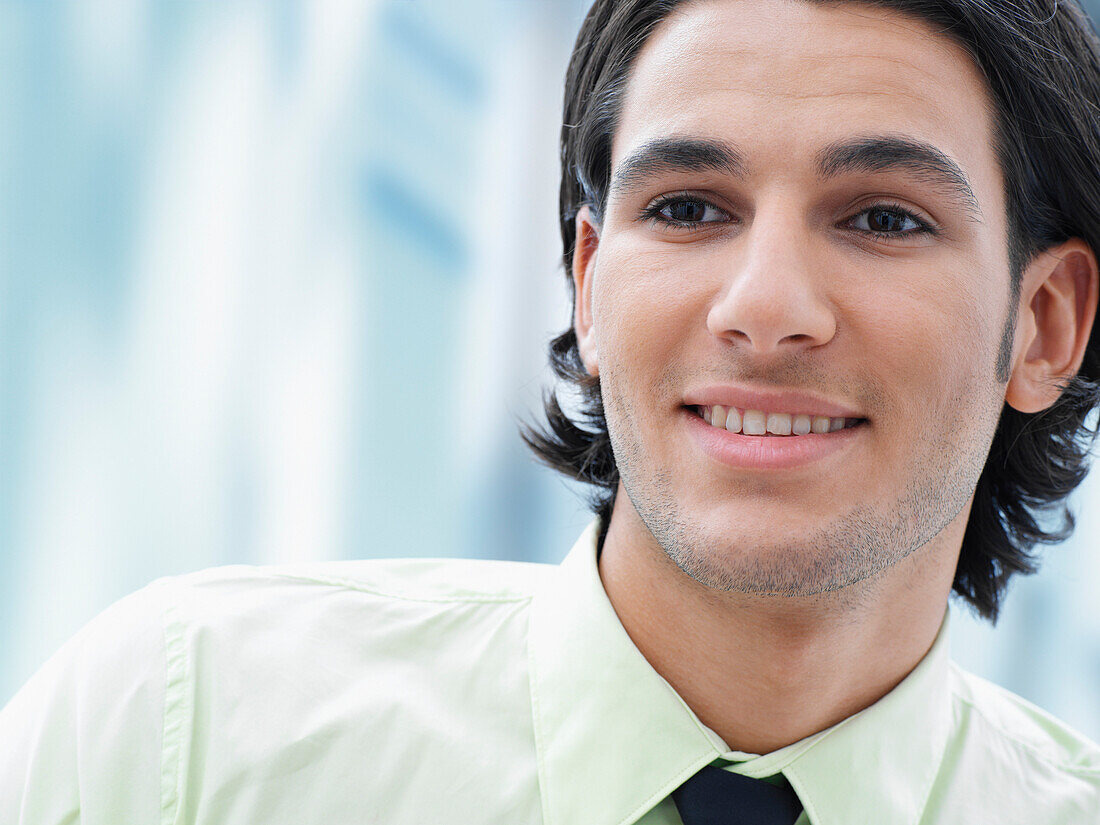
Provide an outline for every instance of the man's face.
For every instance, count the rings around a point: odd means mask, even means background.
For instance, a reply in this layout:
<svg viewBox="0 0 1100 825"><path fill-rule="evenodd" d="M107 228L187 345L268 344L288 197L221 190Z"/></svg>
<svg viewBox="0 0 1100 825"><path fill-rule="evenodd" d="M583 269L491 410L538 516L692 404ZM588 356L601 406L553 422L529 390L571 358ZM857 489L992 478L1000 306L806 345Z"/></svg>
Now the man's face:
<svg viewBox="0 0 1100 825"><path fill-rule="evenodd" d="M1002 179L993 148L993 112L980 72L963 49L917 20L859 4L823 5L786 0L703 0L686 4L655 31L634 63L612 147L612 185L578 311L592 320L584 360L600 377L606 415L625 491L615 508L632 508L666 553L693 577L711 586L755 592L813 593L863 580L933 539L957 545L1005 395L996 363L1011 304ZM737 408L743 432L715 427L702 418L718 406ZM822 429L821 418L846 419L840 432L754 435L760 417L773 431Z"/></svg>

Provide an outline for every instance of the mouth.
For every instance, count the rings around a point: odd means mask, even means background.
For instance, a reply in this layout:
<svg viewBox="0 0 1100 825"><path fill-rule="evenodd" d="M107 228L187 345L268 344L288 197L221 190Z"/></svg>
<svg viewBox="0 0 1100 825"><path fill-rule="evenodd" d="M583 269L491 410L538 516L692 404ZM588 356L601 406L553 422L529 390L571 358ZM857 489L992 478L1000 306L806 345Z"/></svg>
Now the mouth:
<svg viewBox="0 0 1100 825"><path fill-rule="evenodd" d="M822 461L838 461L840 456L854 457L853 450L868 449L869 442L864 435L870 430L870 421L865 417L825 415L826 412L857 412L829 402L819 404L807 397L773 398L776 403L772 409L730 407L714 404L694 404L681 407L688 432L697 449L711 460L740 472L771 474L780 471L798 472L820 466ZM791 406L785 410L776 408L785 401Z"/></svg>
<svg viewBox="0 0 1100 825"><path fill-rule="evenodd" d="M810 435L822 435L855 428L867 423L867 419L855 417L836 417L804 412L800 413L737 408L718 405L691 405L685 408L714 428L747 436L793 438Z"/></svg>

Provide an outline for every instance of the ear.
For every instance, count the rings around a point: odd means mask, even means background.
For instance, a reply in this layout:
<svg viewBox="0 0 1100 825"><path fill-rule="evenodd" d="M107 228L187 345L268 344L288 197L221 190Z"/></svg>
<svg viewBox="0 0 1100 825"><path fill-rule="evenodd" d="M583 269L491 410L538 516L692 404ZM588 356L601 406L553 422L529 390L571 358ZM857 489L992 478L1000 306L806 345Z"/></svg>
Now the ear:
<svg viewBox="0 0 1100 825"><path fill-rule="evenodd" d="M1024 272L1021 285L1020 307L1015 350L1017 354L1006 392L1006 402L1021 412L1032 413L1047 409L1057 401L1061 393L1060 383L1076 374L1082 362L1097 311L1098 267L1095 252L1079 238L1074 238L1039 254Z"/></svg>
<svg viewBox="0 0 1100 825"><path fill-rule="evenodd" d="M574 286L574 328L582 362L590 375L598 376L598 361L592 314L592 285L599 239L599 229L589 207L584 205L578 212L576 219L576 238L572 261L572 274Z"/></svg>

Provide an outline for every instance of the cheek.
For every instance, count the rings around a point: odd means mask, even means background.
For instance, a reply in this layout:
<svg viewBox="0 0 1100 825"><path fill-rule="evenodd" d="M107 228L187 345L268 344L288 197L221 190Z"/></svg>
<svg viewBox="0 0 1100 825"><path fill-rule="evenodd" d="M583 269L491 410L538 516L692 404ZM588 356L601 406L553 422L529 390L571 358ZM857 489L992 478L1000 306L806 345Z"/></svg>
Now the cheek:
<svg viewBox="0 0 1100 825"><path fill-rule="evenodd" d="M893 398L905 407L899 420L938 422L932 425L942 428L944 420L967 429L978 422L959 421L960 414L972 415L990 405L1000 407L991 396L997 394L996 369L1001 320L994 311L1000 302L975 295L980 280L941 277L933 279L909 280L904 286L889 290L868 291L866 298L851 305L857 309L851 315L850 327L858 341L856 347L868 355L870 367L885 386L894 388Z"/></svg>
<svg viewBox="0 0 1100 825"><path fill-rule="evenodd" d="M593 319L602 367L630 364L641 369L647 361L668 363L670 356L680 350L687 339L705 329L706 296L697 277L681 256L670 252L639 252L620 248L611 249L600 258L593 286Z"/></svg>

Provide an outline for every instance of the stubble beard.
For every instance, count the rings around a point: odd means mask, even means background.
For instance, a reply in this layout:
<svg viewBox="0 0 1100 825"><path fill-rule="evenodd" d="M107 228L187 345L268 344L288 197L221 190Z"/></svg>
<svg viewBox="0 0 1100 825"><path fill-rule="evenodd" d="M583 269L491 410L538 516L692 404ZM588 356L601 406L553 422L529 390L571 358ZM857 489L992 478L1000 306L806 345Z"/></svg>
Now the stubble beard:
<svg viewBox="0 0 1100 825"><path fill-rule="evenodd" d="M929 415L927 427L915 436L921 444L938 445L919 452L910 468L908 481L899 496L889 505L857 503L840 515L823 516L831 520L794 541L777 542L765 537L736 538L745 532L735 524L725 526L695 522L683 512L670 473L653 462L638 434L640 423L630 402L614 391L614 374L605 374L603 382L612 379L604 398L607 425L622 484L637 514L669 559L693 580L716 591L792 597L803 597L835 592L870 579L906 558L941 533L967 505L986 461L994 427L985 432L945 433L934 426L941 419Z"/></svg>

